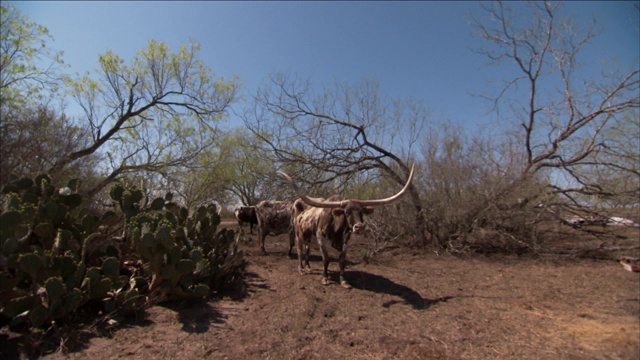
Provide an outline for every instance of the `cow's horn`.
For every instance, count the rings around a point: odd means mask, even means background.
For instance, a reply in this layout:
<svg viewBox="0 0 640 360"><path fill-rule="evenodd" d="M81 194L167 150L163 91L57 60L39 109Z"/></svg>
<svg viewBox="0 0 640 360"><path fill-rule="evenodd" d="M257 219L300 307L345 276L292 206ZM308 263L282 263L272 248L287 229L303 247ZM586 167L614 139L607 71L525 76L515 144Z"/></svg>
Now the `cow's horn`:
<svg viewBox="0 0 640 360"><path fill-rule="evenodd" d="M413 164L407 181L403 188L396 194L390 197L384 199L368 200L358 200L364 206L378 206L390 203L398 199L404 195L409 188L413 178L414 174L415 164Z"/></svg>
<svg viewBox="0 0 640 360"><path fill-rule="evenodd" d="M333 201L320 201L310 198L297 187L291 177L284 172L278 171L292 187L296 192L299 198L306 203L311 206L325 208L345 207L351 200ZM394 195L385 199L369 200L357 200L364 206L377 206L386 204L401 198L408 189L413 179L415 164L413 164L407 182L401 191Z"/></svg>

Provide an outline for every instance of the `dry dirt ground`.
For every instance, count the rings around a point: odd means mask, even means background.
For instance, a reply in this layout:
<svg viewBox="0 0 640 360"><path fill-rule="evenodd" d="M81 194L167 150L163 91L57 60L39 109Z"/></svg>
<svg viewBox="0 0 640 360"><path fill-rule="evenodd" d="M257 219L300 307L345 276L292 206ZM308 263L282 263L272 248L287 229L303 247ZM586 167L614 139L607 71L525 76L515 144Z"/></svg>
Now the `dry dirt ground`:
<svg viewBox="0 0 640 360"><path fill-rule="evenodd" d="M149 309L144 319L132 320L114 330L110 337L91 337L82 348L65 355L59 353L46 355L46 359L331 359L339 358L360 359L640 359L640 273L627 272L615 261L533 259L503 256L462 258L406 249L397 249L380 253L369 264L362 261L362 239L352 239L347 276L354 288L347 290L337 284L321 285L321 263L317 248L312 248L312 273L301 277L296 270L298 260L288 257L286 236L267 238L268 256L260 255L255 241L242 240L249 262L246 295L238 300L228 297L205 303L162 305ZM337 271L337 263L331 263L330 270Z"/></svg>

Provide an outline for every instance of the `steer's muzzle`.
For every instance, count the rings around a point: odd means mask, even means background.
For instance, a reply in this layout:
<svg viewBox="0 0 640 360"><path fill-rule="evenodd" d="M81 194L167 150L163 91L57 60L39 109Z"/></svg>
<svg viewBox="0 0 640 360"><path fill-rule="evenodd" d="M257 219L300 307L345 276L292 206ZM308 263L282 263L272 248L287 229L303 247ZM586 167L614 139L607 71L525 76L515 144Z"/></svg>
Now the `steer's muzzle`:
<svg viewBox="0 0 640 360"><path fill-rule="evenodd" d="M359 235L363 234L365 232L366 226L364 223L357 223L354 225L352 230L354 234Z"/></svg>

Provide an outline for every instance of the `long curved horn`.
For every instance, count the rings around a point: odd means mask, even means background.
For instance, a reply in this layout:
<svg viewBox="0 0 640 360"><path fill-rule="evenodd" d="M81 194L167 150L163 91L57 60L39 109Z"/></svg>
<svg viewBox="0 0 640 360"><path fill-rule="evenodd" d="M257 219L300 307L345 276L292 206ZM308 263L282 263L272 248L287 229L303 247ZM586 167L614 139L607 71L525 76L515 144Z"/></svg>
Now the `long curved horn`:
<svg viewBox="0 0 640 360"><path fill-rule="evenodd" d="M332 201L320 201L310 198L297 187L291 177L284 172L278 171L279 174L284 177L286 181L290 184L297 194L300 199L309 205L322 208L329 208L344 207L352 200ZM400 198L408 190L414 175L415 164L413 164L407 181L402 190L393 196L384 199L370 200L356 200L364 206L378 206L390 203Z"/></svg>
<svg viewBox="0 0 640 360"><path fill-rule="evenodd" d="M368 200L359 200L360 204L364 206L378 206L387 204L392 202L398 199L404 195L409 188L412 181L414 175L415 163L411 166L411 170L407 181L403 188L396 194L390 197L384 199Z"/></svg>

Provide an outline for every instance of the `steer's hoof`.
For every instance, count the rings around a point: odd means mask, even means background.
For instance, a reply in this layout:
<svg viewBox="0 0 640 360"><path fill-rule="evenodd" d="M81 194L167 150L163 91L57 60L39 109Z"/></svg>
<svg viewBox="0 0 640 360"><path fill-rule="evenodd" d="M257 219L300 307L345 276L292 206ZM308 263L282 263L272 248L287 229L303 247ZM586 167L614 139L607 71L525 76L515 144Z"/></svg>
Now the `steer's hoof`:
<svg viewBox="0 0 640 360"><path fill-rule="evenodd" d="M322 282L323 285L329 285L331 283L329 279L328 278L324 278L323 276L321 283Z"/></svg>
<svg viewBox="0 0 640 360"><path fill-rule="evenodd" d="M347 289L352 289L352 287L348 282L343 280L340 285L344 288Z"/></svg>

